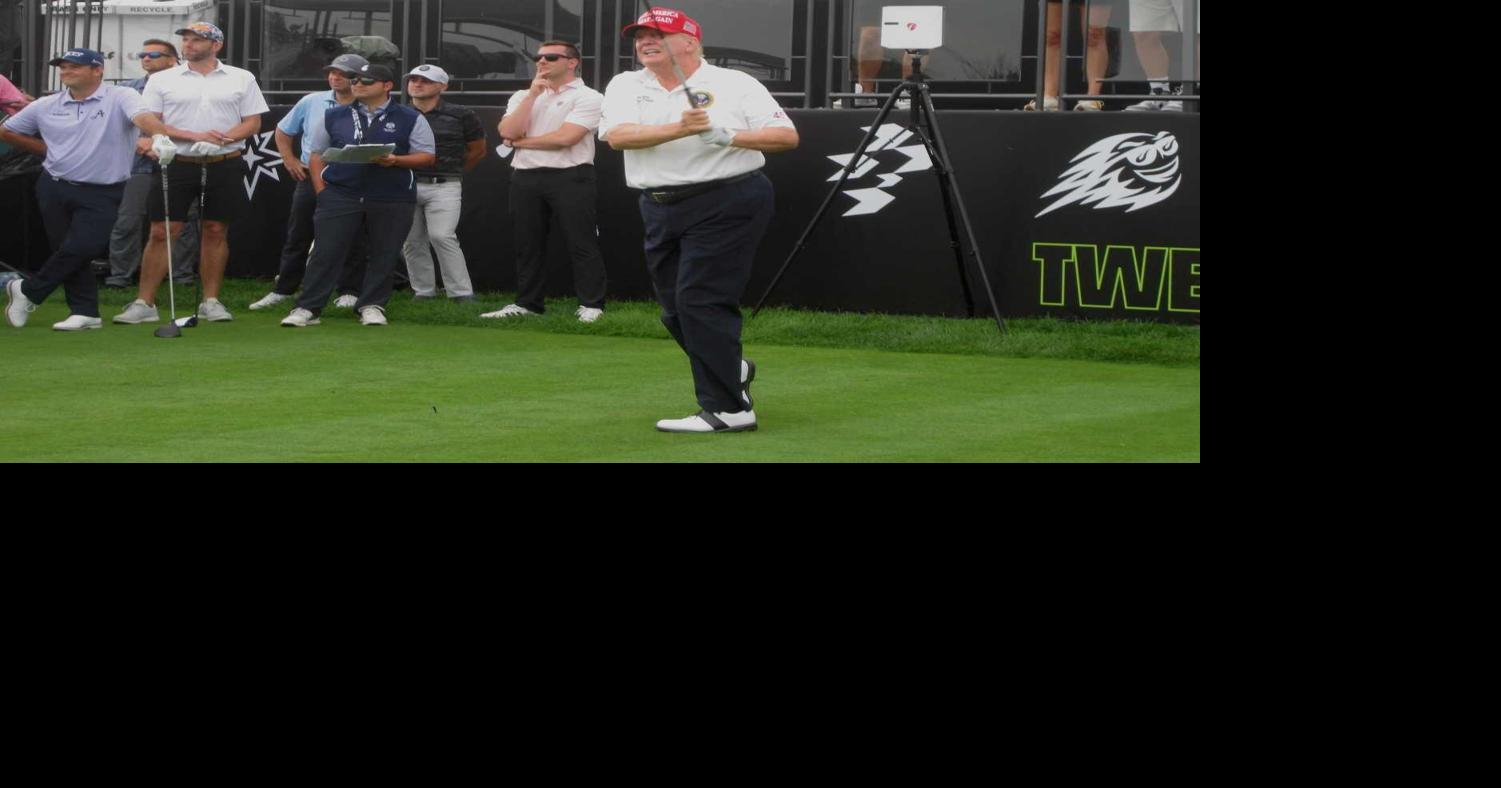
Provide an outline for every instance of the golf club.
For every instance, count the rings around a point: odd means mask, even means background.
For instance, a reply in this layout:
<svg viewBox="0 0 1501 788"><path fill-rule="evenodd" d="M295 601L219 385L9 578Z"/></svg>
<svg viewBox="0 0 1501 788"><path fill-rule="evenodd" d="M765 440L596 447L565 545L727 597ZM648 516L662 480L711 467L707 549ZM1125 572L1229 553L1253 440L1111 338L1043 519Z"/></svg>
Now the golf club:
<svg viewBox="0 0 1501 788"><path fill-rule="evenodd" d="M169 161L161 163L160 167L166 216L166 242L167 246L166 255L168 269L167 274L169 289L170 320L167 325L161 326L154 332L155 336L162 338L176 338L181 336L181 330L177 323L175 313L175 290L171 276L172 252L172 236L171 227L168 170Z"/></svg>
<svg viewBox="0 0 1501 788"><path fill-rule="evenodd" d="M203 218L206 201L207 175L207 164L200 164L200 186L199 211L197 221L199 252L198 260L195 264L195 297L192 315L177 322L180 326L189 328L198 326L198 311L202 302L202 268L201 261L204 253L205 243L203 232Z"/></svg>

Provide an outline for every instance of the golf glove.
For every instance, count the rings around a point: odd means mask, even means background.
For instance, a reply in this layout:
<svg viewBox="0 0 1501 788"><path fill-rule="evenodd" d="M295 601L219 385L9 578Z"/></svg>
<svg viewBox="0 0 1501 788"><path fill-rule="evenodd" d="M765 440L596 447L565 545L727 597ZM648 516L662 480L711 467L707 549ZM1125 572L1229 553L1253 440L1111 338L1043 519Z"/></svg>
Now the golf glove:
<svg viewBox="0 0 1501 788"><path fill-rule="evenodd" d="M706 143L719 146L726 147L731 145L736 135L736 131L717 126L708 131L702 132L696 135Z"/></svg>
<svg viewBox="0 0 1501 788"><path fill-rule="evenodd" d="M171 163L177 154L177 147L168 136L163 134L153 135L151 149L157 156L160 164L167 165Z"/></svg>

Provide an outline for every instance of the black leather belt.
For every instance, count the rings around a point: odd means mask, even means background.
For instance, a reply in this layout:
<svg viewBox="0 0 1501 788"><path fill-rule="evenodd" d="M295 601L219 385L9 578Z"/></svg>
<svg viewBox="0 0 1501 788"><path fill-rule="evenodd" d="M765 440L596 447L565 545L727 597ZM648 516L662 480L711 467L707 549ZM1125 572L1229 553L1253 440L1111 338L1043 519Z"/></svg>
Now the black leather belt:
<svg viewBox="0 0 1501 788"><path fill-rule="evenodd" d="M416 175L415 177L418 182L432 184L442 184L450 182L459 182L461 178L454 176L442 176Z"/></svg>
<svg viewBox="0 0 1501 788"><path fill-rule="evenodd" d="M755 170L744 174L725 179L682 186L643 190L643 197L657 204L672 204L732 184L744 181L760 174L760 170Z"/></svg>

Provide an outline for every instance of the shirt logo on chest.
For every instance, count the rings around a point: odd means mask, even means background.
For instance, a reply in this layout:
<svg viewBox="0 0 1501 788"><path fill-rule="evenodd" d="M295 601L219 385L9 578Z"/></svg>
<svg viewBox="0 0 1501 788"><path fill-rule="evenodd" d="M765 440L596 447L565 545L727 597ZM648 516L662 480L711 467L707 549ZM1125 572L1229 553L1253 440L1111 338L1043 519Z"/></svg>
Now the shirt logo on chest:
<svg viewBox="0 0 1501 788"><path fill-rule="evenodd" d="M691 97L694 107L701 109L706 109L712 106L715 102L715 98L713 94L706 90L696 89L691 92Z"/></svg>

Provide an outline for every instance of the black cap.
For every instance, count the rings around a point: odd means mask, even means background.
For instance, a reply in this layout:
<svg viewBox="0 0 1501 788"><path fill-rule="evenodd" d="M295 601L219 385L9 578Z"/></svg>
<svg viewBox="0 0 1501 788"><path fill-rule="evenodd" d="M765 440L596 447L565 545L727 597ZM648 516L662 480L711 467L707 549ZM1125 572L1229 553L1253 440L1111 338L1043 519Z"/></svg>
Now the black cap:
<svg viewBox="0 0 1501 788"><path fill-rule="evenodd" d="M394 83L396 80L394 74L388 66L377 64L367 64L359 70L358 75L373 78L381 81L385 81Z"/></svg>

